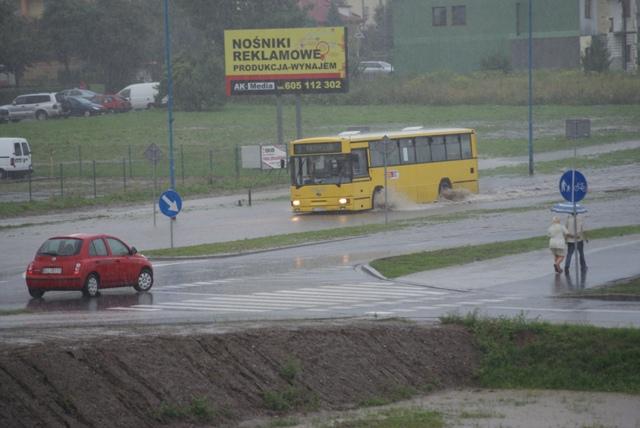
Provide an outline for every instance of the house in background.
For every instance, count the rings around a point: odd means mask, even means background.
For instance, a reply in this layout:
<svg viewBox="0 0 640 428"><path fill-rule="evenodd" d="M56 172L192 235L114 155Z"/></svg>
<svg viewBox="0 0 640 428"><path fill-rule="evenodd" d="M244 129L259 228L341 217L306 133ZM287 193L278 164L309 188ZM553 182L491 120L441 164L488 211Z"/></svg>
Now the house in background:
<svg viewBox="0 0 640 428"><path fill-rule="evenodd" d="M392 0L394 48L392 54L394 65L399 72L430 72L444 70L468 72L480 69L482 61L494 56L501 56L507 58L515 70L528 68L528 40L529 0L486 0L480 1L460 0ZM533 67L553 69L581 68L581 58L594 36L606 37L612 61L610 68L635 72L637 68L637 14L639 0L536 0L532 3L533 39Z"/></svg>
<svg viewBox="0 0 640 428"><path fill-rule="evenodd" d="M329 10L331 7L332 0L298 0L298 4L300 8L307 9L307 16L317 23L323 25L327 23L327 18ZM340 2L333 0L336 4L339 15L345 25L362 22L362 16L355 14L352 10L350 5L345 1L344 6L340 5Z"/></svg>

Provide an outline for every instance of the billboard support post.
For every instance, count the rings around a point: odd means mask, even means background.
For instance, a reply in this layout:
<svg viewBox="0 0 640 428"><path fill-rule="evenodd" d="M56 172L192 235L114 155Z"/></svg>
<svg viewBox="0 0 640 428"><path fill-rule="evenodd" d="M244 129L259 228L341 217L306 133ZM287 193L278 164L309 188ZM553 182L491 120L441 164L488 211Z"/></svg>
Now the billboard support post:
<svg viewBox="0 0 640 428"><path fill-rule="evenodd" d="M283 131L283 123L282 102L281 95L277 93L276 98L276 106L277 136L277 140L278 144L282 145L284 140Z"/></svg>
<svg viewBox="0 0 640 428"><path fill-rule="evenodd" d="M301 139L302 137L301 108L301 98L299 94L296 94L295 97L296 120L296 137L297 139Z"/></svg>

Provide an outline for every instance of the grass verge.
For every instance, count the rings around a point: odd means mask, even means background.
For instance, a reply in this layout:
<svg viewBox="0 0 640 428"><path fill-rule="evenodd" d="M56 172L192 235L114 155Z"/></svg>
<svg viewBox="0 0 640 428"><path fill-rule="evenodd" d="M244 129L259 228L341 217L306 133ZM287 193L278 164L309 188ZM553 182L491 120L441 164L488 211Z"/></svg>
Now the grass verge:
<svg viewBox="0 0 640 428"><path fill-rule="evenodd" d="M441 428L445 426L445 422L442 413L434 411L425 410L416 408L410 408L408 409L391 409L371 414L361 418L344 421L339 421L329 426L336 428Z"/></svg>
<svg viewBox="0 0 640 428"><path fill-rule="evenodd" d="M387 278L394 278L418 272L491 259L514 254L527 252L546 248L548 239L545 235L531 238L469 246L444 249L383 258L372 261L370 265ZM589 239L599 239L616 237L640 233L640 225L623 226L596 229L589 231Z"/></svg>
<svg viewBox="0 0 640 428"><path fill-rule="evenodd" d="M640 394L640 344L640 328L605 328L582 325L555 325L548 323L526 321L522 316L511 319L481 319L475 313L464 317L454 316L441 318L442 323L462 325L471 330L483 354L483 359L478 376L479 385L488 388L512 388L559 389Z"/></svg>
<svg viewBox="0 0 640 428"><path fill-rule="evenodd" d="M145 256L156 257L172 257L197 256L236 253L283 247L327 240L360 236L387 230L393 230L404 226L399 223L388 225L371 225L347 227L308 232L302 232L232 241L197 245L167 249L149 250L144 252Z"/></svg>
<svg viewBox="0 0 640 428"><path fill-rule="evenodd" d="M607 284L599 287L589 288L566 294L565 297L582 297L605 298L609 300L640 300L640 276L618 281L611 284Z"/></svg>
<svg viewBox="0 0 640 428"><path fill-rule="evenodd" d="M579 157L575 160L575 168L579 169L596 168L602 168L640 163L640 149L628 149L603 154L595 156ZM524 163L518 165L498 167L493 169L481 171L483 176L512 175L528 175L528 164ZM536 172L540 174L548 174L560 171L565 170L570 162L573 164L573 159L560 159L560 160L536 162Z"/></svg>

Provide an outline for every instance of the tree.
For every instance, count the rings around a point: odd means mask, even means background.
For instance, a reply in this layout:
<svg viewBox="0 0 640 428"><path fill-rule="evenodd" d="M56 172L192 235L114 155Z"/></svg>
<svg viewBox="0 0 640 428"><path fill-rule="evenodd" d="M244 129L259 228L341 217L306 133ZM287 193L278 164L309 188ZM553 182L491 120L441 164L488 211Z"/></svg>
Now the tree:
<svg viewBox="0 0 640 428"><path fill-rule="evenodd" d="M78 58L81 52L86 52L89 48L85 46L87 42L86 35L93 31L93 23L89 19L89 4L83 0L59 0L55 2L46 2L42 18L40 23L42 39L46 41L46 48L55 58L63 64L67 77L70 73L70 63L73 58Z"/></svg>
<svg viewBox="0 0 640 428"><path fill-rule="evenodd" d="M378 58L383 59L390 59L390 53L393 47L392 28L392 11L391 7L381 5L375 8L374 16L375 24L367 27L364 32L365 37L362 42L361 53L363 58L370 59Z"/></svg>
<svg viewBox="0 0 640 428"><path fill-rule="evenodd" d="M172 64L173 72L173 89L175 108L187 111L196 111L209 110L221 107L226 102L224 86L224 67L221 54L213 52L201 52L196 55L186 52L178 54ZM160 92L167 93L167 80L165 76L161 81Z"/></svg>
<svg viewBox="0 0 640 428"><path fill-rule="evenodd" d="M20 81L26 69L37 57L40 50L37 41L35 24L24 18L19 16L15 6L16 2L9 0L0 0L0 64L3 65L5 70L14 74L16 82L16 86L20 86Z"/></svg>
<svg viewBox="0 0 640 428"><path fill-rule="evenodd" d="M582 56L583 69L588 72L590 71L597 72L607 72L611 63L610 55L604 38L600 36L593 36L592 39L591 47L586 50L585 55Z"/></svg>
<svg viewBox="0 0 640 428"><path fill-rule="evenodd" d="M124 86L131 81L135 73L151 57L147 47L149 37L154 33L146 16L150 11L147 3L134 0L109 0L90 3L88 13L88 20L92 26L91 30L85 34L87 41L81 48L82 56L93 69L103 75L106 91L114 91ZM158 55L157 51L152 54Z"/></svg>
<svg viewBox="0 0 640 428"><path fill-rule="evenodd" d="M338 2L335 0L331 0L330 5L328 10L325 25L332 27L339 26L343 25L343 20L341 15L339 11L339 7L344 5L342 1Z"/></svg>

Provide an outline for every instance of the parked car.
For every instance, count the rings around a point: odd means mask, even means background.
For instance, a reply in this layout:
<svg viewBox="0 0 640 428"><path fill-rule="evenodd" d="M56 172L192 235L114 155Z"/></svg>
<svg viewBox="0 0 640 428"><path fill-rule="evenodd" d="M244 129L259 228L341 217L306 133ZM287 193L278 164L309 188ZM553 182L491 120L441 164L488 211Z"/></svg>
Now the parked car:
<svg viewBox="0 0 640 428"><path fill-rule="evenodd" d="M28 141L23 138L12 138L0 138L0 178L8 178L12 176L18 177L30 174L32 171L32 165L31 150Z"/></svg>
<svg viewBox="0 0 640 428"><path fill-rule="evenodd" d="M147 83L141 83L129 85L116 94L126 99L130 102L133 109L148 109L156 106L156 97L159 92L159 82L151 82Z"/></svg>
<svg viewBox="0 0 640 428"><path fill-rule="evenodd" d="M98 115L103 113L106 111L102 105L94 103L84 98L72 96L68 96L61 100L65 116L85 116L85 117Z"/></svg>
<svg viewBox="0 0 640 428"><path fill-rule="evenodd" d="M60 97L66 97L71 96L84 98L89 100L100 94L90 90L77 88L72 88L74 89L70 89L62 90L56 94Z"/></svg>
<svg viewBox="0 0 640 428"><path fill-rule="evenodd" d="M30 118L35 118L39 120L44 120L50 118L61 116L61 108L60 101L54 93L38 93L34 94L27 94L16 97L12 103L7 105L1 106L0 108L8 110L9 116L9 120L14 121Z"/></svg>
<svg viewBox="0 0 640 428"><path fill-rule="evenodd" d="M108 112L126 112L132 109L131 103L127 100L119 95L113 94L107 94L103 95L99 94L92 98L90 101L96 104L100 104Z"/></svg>
<svg viewBox="0 0 640 428"><path fill-rule="evenodd" d="M129 246L116 237L103 234L74 234L63 236L57 236L46 240L38 250L33 261L27 266L26 283L30 295L35 298L41 297L46 291L59 290L77 290L90 297L98 296L101 289L120 287L132 287L138 291L147 291L153 286L153 269L149 260L143 255L138 253L135 247Z"/></svg>
<svg viewBox="0 0 640 428"><path fill-rule="evenodd" d="M394 72L393 66L387 62L381 61L363 61L358 64L357 69L357 73L363 76L369 77L385 75L388 75Z"/></svg>

